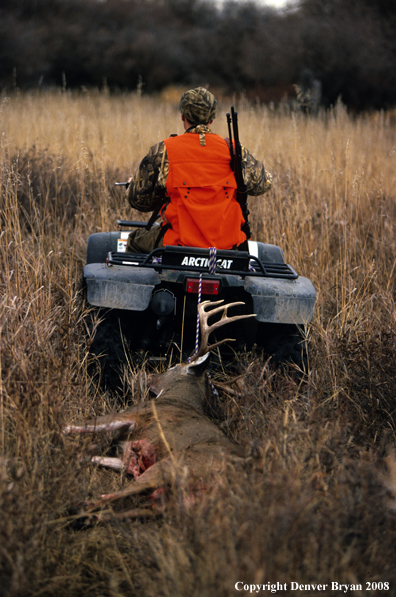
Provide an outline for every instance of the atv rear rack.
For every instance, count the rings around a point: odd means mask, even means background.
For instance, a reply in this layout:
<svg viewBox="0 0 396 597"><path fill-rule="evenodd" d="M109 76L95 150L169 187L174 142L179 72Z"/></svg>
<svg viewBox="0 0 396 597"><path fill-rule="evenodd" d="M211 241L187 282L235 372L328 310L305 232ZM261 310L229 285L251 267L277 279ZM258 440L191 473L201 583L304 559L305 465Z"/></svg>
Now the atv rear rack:
<svg viewBox="0 0 396 597"><path fill-rule="evenodd" d="M188 247L168 246L162 248L158 248L147 254L119 252L109 252L106 263L109 267L115 265L120 266L152 268L161 271L165 269L202 273L209 273L210 250L206 249ZM238 275L243 277L251 276L297 280L298 275L291 266L285 263L274 263L267 261L261 261L258 257L242 251L227 251L219 250L216 254L216 268L215 275L228 274Z"/></svg>

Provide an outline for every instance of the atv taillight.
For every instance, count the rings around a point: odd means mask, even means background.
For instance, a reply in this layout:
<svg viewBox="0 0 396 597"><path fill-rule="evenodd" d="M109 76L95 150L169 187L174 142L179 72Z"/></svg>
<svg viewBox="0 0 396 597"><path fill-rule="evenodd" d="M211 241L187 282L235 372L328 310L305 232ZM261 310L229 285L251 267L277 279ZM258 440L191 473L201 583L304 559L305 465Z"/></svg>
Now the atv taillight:
<svg viewBox="0 0 396 597"><path fill-rule="evenodd" d="M205 295L215 295L219 294L220 288L220 280L202 280L201 293ZM191 293L198 294L199 290L199 279L193 278L186 278L186 292Z"/></svg>

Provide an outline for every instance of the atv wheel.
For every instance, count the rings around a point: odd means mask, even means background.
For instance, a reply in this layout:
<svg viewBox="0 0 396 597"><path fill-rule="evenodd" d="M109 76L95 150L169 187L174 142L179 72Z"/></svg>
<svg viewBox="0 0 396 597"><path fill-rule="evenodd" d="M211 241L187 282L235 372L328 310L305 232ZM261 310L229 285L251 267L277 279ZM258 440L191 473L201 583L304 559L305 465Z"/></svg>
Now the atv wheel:
<svg viewBox="0 0 396 597"><path fill-rule="evenodd" d="M123 373L130 362L131 341L133 334L138 335L140 331L136 328L139 324L137 317L133 323L130 312L116 310L108 310L99 308L91 310L88 325L91 340L90 353L93 357L90 368L90 372L94 381L99 383L102 387L116 392L121 389Z"/></svg>
<svg viewBox="0 0 396 597"><path fill-rule="evenodd" d="M257 335L257 346L261 348L266 355L271 356L271 361L278 365L281 364L293 363L305 371L308 363L307 356L307 342L302 330L299 326L292 324L259 323Z"/></svg>

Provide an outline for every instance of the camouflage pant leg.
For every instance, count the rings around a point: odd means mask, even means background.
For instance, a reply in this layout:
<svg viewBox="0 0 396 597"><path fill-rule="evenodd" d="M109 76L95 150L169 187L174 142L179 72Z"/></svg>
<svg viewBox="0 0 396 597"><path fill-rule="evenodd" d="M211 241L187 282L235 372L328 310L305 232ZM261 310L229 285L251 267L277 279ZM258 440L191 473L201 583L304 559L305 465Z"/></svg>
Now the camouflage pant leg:
<svg viewBox="0 0 396 597"><path fill-rule="evenodd" d="M128 237L127 242L126 251L134 253L149 253L156 248L163 246L163 232L162 227L158 225L154 225L150 230L147 230L140 228L131 232Z"/></svg>

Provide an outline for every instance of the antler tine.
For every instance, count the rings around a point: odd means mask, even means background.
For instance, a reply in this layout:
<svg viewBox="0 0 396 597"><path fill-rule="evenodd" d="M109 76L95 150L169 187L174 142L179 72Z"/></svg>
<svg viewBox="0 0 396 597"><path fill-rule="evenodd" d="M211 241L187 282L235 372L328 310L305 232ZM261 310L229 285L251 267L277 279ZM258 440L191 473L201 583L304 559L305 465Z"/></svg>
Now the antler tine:
<svg viewBox="0 0 396 597"><path fill-rule="evenodd" d="M200 323L201 341L199 349L197 354L193 356L191 360L195 360L213 349L226 342L235 341L232 339L227 338L217 342L212 345L208 346L209 337L212 332L222 326L235 321L251 317L255 317L255 314L249 314L239 315L228 317L228 309L232 307L246 304L241 301L239 301L222 305L221 304L225 301L221 300L216 302L206 301L198 304L198 310ZM222 316L220 320L210 325L208 323L209 317L220 312L223 312ZM221 305L209 311L206 309L210 307L217 305Z"/></svg>

